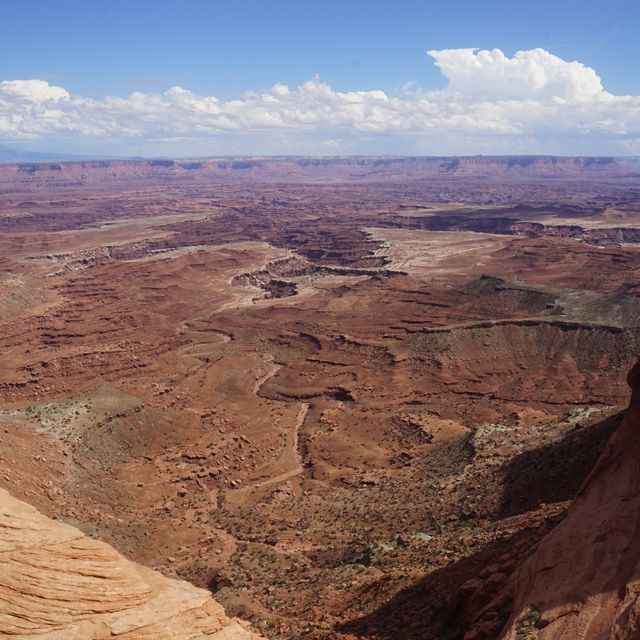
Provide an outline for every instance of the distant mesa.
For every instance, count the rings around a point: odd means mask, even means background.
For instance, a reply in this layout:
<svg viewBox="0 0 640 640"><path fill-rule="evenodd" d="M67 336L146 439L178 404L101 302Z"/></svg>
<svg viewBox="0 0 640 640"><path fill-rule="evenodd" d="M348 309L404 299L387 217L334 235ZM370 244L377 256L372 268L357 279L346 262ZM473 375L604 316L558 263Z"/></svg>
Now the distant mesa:
<svg viewBox="0 0 640 640"><path fill-rule="evenodd" d="M244 157L210 158L94 158L61 154L22 152L0 146L0 182L15 178L16 172L43 175L58 170L59 162L65 162L62 169L66 177L97 183L127 178L136 180L160 178L170 175L187 179L187 175L212 179L239 178L272 182L310 180L332 180L369 181L410 180L438 177L485 178L506 180L524 178L564 179L594 176L623 178L640 175L640 159L607 157L507 156L416 157L379 157L371 156L318 158L306 157ZM99 170L108 169L108 174Z"/></svg>

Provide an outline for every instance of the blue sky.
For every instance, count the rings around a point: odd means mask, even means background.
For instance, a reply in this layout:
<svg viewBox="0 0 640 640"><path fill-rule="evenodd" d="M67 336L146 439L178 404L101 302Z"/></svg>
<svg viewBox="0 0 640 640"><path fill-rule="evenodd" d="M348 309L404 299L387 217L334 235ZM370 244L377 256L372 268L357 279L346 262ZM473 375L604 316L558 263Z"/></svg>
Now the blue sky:
<svg viewBox="0 0 640 640"><path fill-rule="evenodd" d="M279 84L298 87L316 76L336 93L382 91L387 96L406 100L429 91L446 90L450 83L426 52L454 49L500 49L509 60L516 52L542 49L565 62L577 61L596 72L607 94L640 96L640 76L636 67L640 52L637 29L640 24L640 3L628 1L447 2L363 1L294 2L282 0L233 2L116 0L107 2L66 0L48 1L23 0L3 4L0 25L0 81L39 80L64 89L71 97L101 101L108 95L126 98L134 92L155 96L176 86L195 94L228 102L250 91L261 92ZM51 121L51 108L39 121L12 132L23 105L8 104L5 98L5 129L0 118L0 143L75 150L108 149L117 152L184 152L190 149L188 137L196 134L185 126L160 132L151 112L144 124L131 125L130 112L109 105L111 121L121 118L129 124L107 130L102 107L99 125L83 128L67 120L55 127L42 124ZM421 147L407 143L409 133L424 134L430 125L392 127L392 135L381 125L373 134L377 141L371 146L370 126L360 132L360 144L343 118L338 127L279 123L276 128L299 140L299 152L322 152L331 141L336 152L420 152ZM450 152L503 149L521 152L529 144L533 150L562 152L562 146L543 142L550 134L518 121L515 127L504 127L501 135L522 136L487 143L486 136L500 133L494 124L484 128L485 139L467 140L470 131L464 129ZM196 152L269 152L262 135L246 136L247 129L270 130L264 119L252 120L243 116L241 135L218 123L199 135ZM603 130L581 143L586 151L614 150L620 135L627 136L620 152L634 152L636 111L626 111L631 124L608 139ZM441 140L436 144L425 143L425 153L431 149L447 152L447 143ZM85 118L97 118L95 107ZM295 140L288 150L296 152Z"/></svg>

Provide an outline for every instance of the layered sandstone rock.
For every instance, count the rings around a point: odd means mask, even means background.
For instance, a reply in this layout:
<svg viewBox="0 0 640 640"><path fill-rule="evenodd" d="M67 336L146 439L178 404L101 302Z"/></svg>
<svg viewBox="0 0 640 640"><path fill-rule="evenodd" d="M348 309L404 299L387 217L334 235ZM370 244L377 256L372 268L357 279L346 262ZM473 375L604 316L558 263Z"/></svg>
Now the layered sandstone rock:
<svg viewBox="0 0 640 640"><path fill-rule="evenodd" d="M514 575L499 601L495 602L486 610L485 619L490 618L491 610L513 603L513 614L499 637L508 640L556 640L573 638L583 640L620 640L640 637L640 361L629 374L628 381L632 389L631 403L621 426L612 438L597 464L579 492L564 521L542 540L537 550ZM482 622L467 637L496 637Z"/></svg>
<svg viewBox="0 0 640 640"><path fill-rule="evenodd" d="M49 519L30 506L14 498L4 490L0 490L0 637L18 640L36 637L43 640L96 640L113 637L123 640L194 640L199 639L234 640L255 640L259 638L242 623L228 618L223 609L207 592L182 581L168 579L149 569L128 561L109 546L86 536L75 528Z"/></svg>

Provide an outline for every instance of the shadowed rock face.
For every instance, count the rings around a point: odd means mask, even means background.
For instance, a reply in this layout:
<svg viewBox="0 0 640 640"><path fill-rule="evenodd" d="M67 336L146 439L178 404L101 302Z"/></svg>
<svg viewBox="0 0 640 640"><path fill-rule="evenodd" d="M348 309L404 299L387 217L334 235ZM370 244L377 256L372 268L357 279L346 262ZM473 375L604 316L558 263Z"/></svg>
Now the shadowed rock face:
<svg viewBox="0 0 640 640"><path fill-rule="evenodd" d="M223 609L207 592L182 581L168 579L155 572L127 560L107 545L87 537L75 528L49 519L27 504L15 499L4 490L0 490L0 636L18 640L35 637L50 640L96 640L115 637L124 640L185 640L210 639L225 640L257 640L258 636L250 632L243 623L228 618Z"/></svg>
<svg viewBox="0 0 640 640"><path fill-rule="evenodd" d="M485 638L556 640L574 638L589 640L638 638L640 630L640 361L629 373L628 382L632 390L631 402L620 427L614 434L595 467L579 491L564 520L543 539L535 552L514 574L500 597L487 607L476 627L465 636L466 640ZM496 611L511 606L513 613L506 625L499 634L490 620L495 620Z"/></svg>

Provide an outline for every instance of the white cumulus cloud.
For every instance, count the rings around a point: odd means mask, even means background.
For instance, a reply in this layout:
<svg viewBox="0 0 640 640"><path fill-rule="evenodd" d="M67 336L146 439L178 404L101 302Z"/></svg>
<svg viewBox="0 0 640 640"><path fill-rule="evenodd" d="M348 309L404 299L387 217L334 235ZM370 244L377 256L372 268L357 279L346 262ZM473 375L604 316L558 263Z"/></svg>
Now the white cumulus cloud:
<svg viewBox="0 0 640 640"><path fill-rule="evenodd" d="M509 57L499 50L449 49L428 52L449 82L445 90L423 91L413 84L398 97L380 90L338 91L316 77L294 88L280 83L265 91L248 92L238 99L225 101L174 86L163 93L134 92L128 97L109 96L98 100L70 94L67 90L40 80L7 80L0 82L0 141L24 141L88 145L117 141L123 151L153 143L170 155L173 141L181 140L181 153L188 152L190 139L200 154L209 148L222 153L241 148L244 152L267 153L274 144L273 152L326 151L328 146L339 152L380 152L465 153L488 152L631 153L640 153L640 96L616 96L605 91L596 71L578 62L568 62L542 49L520 51Z"/></svg>
<svg viewBox="0 0 640 640"><path fill-rule="evenodd" d="M570 100L587 100L596 98L603 93L602 82L594 70L578 62L567 62L541 48L528 51L519 51L510 59L500 49L482 50L468 48L462 49L431 50L427 53L435 60L436 64L449 81L448 90L486 96L491 99L547 99L555 97Z"/></svg>
<svg viewBox="0 0 640 640"><path fill-rule="evenodd" d="M51 86L44 80L6 80L0 82L0 95L18 100L21 99L27 102L39 103L46 101L68 100L70 96L66 90L60 87Z"/></svg>

